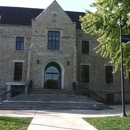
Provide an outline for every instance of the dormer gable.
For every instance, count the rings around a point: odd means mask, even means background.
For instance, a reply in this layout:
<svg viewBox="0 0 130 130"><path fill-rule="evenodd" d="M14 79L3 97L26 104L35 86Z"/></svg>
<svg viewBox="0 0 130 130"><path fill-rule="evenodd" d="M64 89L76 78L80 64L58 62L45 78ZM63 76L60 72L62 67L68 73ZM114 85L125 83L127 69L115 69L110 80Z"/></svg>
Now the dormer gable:
<svg viewBox="0 0 130 130"><path fill-rule="evenodd" d="M63 22L61 21L69 23L67 22L69 22L73 24L73 22L69 16L67 14L58 3L56 0L54 0L45 10L41 12L41 14L36 17L35 20L38 21L36 20L40 21L44 21L44 19L47 20L48 18L48 21L56 22L60 22L58 21Z"/></svg>

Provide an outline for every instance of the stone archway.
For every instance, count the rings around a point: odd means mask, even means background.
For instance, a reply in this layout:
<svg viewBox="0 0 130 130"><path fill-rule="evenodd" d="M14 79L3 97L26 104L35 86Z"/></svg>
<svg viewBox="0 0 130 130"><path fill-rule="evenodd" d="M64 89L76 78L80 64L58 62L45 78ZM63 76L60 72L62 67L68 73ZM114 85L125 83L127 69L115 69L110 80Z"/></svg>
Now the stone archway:
<svg viewBox="0 0 130 130"><path fill-rule="evenodd" d="M51 58L43 62L43 65L41 69L42 73L42 81L41 79L42 83L41 83L43 88L45 88L44 84L45 80L44 82L45 78L45 71L48 64L49 66L49 63L53 62L57 64L58 64L61 69L61 84L60 88L63 89L64 89L64 77L65 69L63 64L60 60L53 58Z"/></svg>
<svg viewBox="0 0 130 130"><path fill-rule="evenodd" d="M46 66L44 72L44 88L49 89L61 89L61 68L58 63L57 63L53 61L54 62L49 62Z"/></svg>

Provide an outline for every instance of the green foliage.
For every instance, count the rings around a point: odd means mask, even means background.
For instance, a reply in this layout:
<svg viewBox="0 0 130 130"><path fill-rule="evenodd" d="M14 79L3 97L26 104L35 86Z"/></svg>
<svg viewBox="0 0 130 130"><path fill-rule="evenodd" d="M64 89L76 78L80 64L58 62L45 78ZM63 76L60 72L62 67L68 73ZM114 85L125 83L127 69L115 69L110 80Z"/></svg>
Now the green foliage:
<svg viewBox="0 0 130 130"><path fill-rule="evenodd" d="M129 124L130 120L130 115L129 115L126 117L113 116L111 117L103 117L89 118L83 118L83 119L92 125L99 130L129 130L130 128L130 122Z"/></svg>
<svg viewBox="0 0 130 130"><path fill-rule="evenodd" d="M12 117L0 117L0 130L27 130L28 127L32 119L30 118L18 118L14 117L16 118Z"/></svg>
<svg viewBox="0 0 130 130"><path fill-rule="evenodd" d="M96 0L94 1L96 2L91 5L97 9L96 12L94 12L86 11L86 12L85 16L81 17L80 18L82 28L85 32L85 33L93 35L97 35L100 37L96 40L98 40L99 44L95 49L96 53L100 53L102 57L106 58L108 57L111 59L110 62L111 63L115 65L115 71L116 71L121 68L120 67L120 32L119 27L117 23L117 20L121 18L122 19L124 20L124 24L122 30L123 30L122 34L129 35L130 35L130 16L128 15L130 12L130 0ZM123 49L124 61L124 66L126 70L127 73L127 75L130 70L130 43L126 43L128 44L122 44Z"/></svg>

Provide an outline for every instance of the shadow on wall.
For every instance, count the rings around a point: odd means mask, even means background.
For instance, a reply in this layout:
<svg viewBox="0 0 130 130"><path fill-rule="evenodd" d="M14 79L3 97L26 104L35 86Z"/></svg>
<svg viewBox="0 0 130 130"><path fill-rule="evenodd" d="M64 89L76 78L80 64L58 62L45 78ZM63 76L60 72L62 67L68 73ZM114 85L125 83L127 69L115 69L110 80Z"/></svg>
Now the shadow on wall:
<svg viewBox="0 0 130 130"><path fill-rule="evenodd" d="M7 90L7 88L4 88L0 87L0 101L2 101L2 97L3 93L5 93Z"/></svg>

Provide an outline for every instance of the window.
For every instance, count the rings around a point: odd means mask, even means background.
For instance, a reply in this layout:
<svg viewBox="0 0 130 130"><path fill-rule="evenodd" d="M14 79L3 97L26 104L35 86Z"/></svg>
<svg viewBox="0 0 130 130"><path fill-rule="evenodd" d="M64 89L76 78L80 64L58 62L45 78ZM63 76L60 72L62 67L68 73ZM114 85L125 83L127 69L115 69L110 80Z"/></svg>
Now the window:
<svg viewBox="0 0 130 130"><path fill-rule="evenodd" d="M106 101L109 102L114 102L114 95L112 94L106 94Z"/></svg>
<svg viewBox="0 0 130 130"><path fill-rule="evenodd" d="M16 37L16 50L24 50L24 37Z"/></svg>
<svg viewBox="0 0 130 130"><path fill-rule="evenodd" d="M129 77L128 75L129 81L129 85L130 83L130 71L129 73Z"/></svg>
<svg viewBox="0 0 130 130"><path fill-rule="evenodd" d="M82 65L82 83L89 83L89 65Z"/></svg>
<svg viewBox="0 0 130 130"><path fill-rule="evenodd" d="M113 67L111 66L106 66L106 83L109 84L113 84L113 72L112 74L113 70Z"/></svg>
<svg viewBox="0 0 130 130"><path fill-rule="evenodd" d="M82 54L89 54L89 41L82 41Z"/></svg>
<svg viewBox="0 0 130 130"><path fill-rule="evenodd" d="M57 68L53 66L52 66L48 68L47 68L45 76L45 80L51 79L56 80L57 80L59 76L59 72Z"/></svg>
<svg viewBox="0 0 130 130"><path fill-rule="evenodd" d="M57 14L55 13L53 13L53 22L56 22L57 20Z"/></svg>
<svg viewBox="0 0 130 130"><path fill-rule="evenodd" d="M22 81L22 75L23 63L19 62L15 62L14 71L14 81Z"/></svg>
<svg viewBox="0 0 130 130"><path fill-rule="evenodd" d="M58 31L49 31L48 34L48 49L57 50L59 50L60 38L60 32Z"/></svg>

